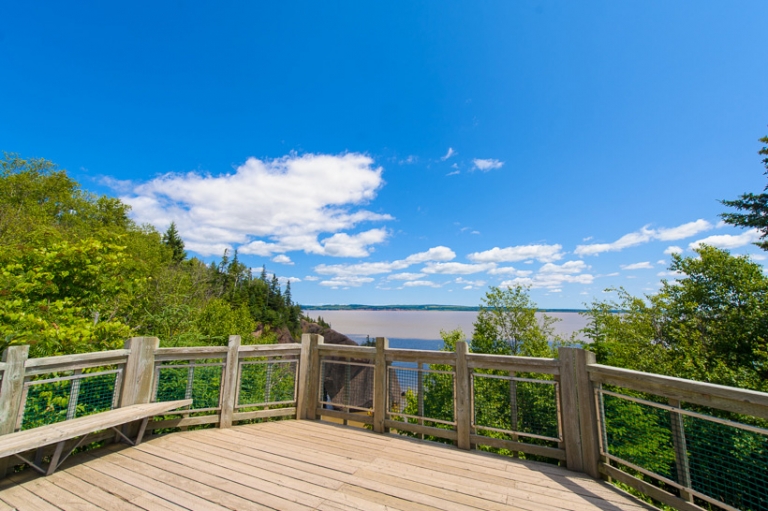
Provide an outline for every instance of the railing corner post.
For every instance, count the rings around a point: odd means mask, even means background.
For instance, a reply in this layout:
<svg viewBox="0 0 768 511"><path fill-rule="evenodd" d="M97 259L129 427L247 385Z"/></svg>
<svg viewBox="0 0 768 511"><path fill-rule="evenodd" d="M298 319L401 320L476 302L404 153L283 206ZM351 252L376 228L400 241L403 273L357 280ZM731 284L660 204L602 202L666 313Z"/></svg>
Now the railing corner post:
<svg viewBox="0 0 768 511"><path fill-rule="evenodd" d="M324 338L318 334L302 334L302 341L299 368L299 390L297 398L297 415L299 419L315 420L318 401L320 369L320 359L319 355L318 344L323 344Z"/></svg>
<svg viewBox="0 0 768 511"><path fill-rule="evenodd" d="M384 425L386 417L387 393L388 393L387 380L386 350L388 347L388 339L384 337L376 337L376 353L374 361L373 412L373 430L378 433L385 433L389 431Z"/></svg>
<svg viewBox="0 0 768 511"><path fill-rule="evenodd" d="M468 451L471 447L470 439L471 419L472 412L471 407L470 384L470 376L467 361L468 347L466 341L460 341L456 343L456 364L455 368L456 388L456 406L455 415L457 426L457 447Z"/></svg>
<svg viewBox="0 0 768 511"><path fill-rule="evenodd" d="M238 335L230 335L228 341L228 347L225 365L222 376L223 381L221 399L221 406L219 428L228 428L232 426L234 412L236 404L236 396L238 387L239 361L239 350L241 343L241 337Z"/></svg>
<svg viewBox="0 0 768 511"><path fill-rule="evenodd" d="M577 348L570 348L562 347L557 350L560 363L560 393L562 416L563 423L562 427L563 441L566 453L566 465L569 470L580 472L584 471L582 452L579 405L576 376L576 356Z"/></svg>
<svg viewBox="0 0 768 511"><path fill-rule="evenodd" d="M2 360L6 365L0 385L0 435L13 433L17 423L18 417L23 405L22 401L24 394L25 364L28 358L29 350L29 345L9 346L2 354ZM5 477L8 468L13 468L9 458L2 458L0 462L0 477Z"/></svg>
<svg viewBox="0 0 768 511"><path fill-rule="evenodd" d="M159 349L159 339L155 337L134 337L125 341L125 348L130 350L124 370L120 395L119 407L139 404L150 403L154 397L152 394L153 388L155 350ZM135 436L139 428L138 424L128 424L123 427L124 434L130 437Z"/></svg>
<svg viewBox="0 0 768 511"><path fill-rule="evenodd" d="M581 437L583 471L595 479L600 479L599 465L600 461L600 443L599 438L600 432L597 417L594 389L589 377L588 365L596 363L596 357L593 352L578 348L575 352L575 375L578 398L579 418Z"/></svg>

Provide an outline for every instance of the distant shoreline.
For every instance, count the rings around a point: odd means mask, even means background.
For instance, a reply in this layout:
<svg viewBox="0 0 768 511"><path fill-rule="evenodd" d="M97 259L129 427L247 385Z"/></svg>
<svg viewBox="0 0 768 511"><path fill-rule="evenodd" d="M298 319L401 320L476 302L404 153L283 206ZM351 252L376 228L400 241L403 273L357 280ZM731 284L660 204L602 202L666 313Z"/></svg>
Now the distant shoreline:
<svg viewBox="0 0 768 511"><path fill-rule="evenodd" d="M302 311L457 311L476 312L481 309L477 306L439 305L434 304L416 305L372 305L348 304L346 305L301 305ZM588 311L585 309L537 309L538 312L565 313L581 313Z"/></svg>

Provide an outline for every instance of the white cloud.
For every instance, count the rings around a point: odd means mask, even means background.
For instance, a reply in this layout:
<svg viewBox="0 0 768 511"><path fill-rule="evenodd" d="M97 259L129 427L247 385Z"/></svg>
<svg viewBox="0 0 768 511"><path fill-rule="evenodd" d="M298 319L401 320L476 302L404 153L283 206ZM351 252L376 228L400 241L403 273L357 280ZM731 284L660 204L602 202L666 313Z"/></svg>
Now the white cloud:
<svg viewBox="0 0 768 511"><path fill-rule="evenodd" d="M699 218L698 220L681 225L677 227L667 229L663 228L658 229L655 238L662 241L670 241L684 239L698 234L705 231L710 230L714 227L710 222Z"/></svg>
<svg viewBox="0 0 768 511"><path fill-rule="evenodd" d="M455 170L455 171L450 172L445 175L447 176L451 176L460 174L460 172L459 170Z"/></svg>
<svg viewBox="0 0 768 511"><path fill-rule="evenodd" d="M430 287L437 288L441 287L441 285L430 281L420 280L413 281L408 281L403 284L404 287Z"/></svg>
<svg viewBox="0 0 768 511"><path fill-rule="evenodd" d="M348 277L335 277L329 280L321 281L319 285L333 288L346 287L359 287L367 283L373 282L374 278L366 277L350 276Z"/></svg>
<svg viewBox="0 0 768 511"><path fill-rule="evenodd" d="M496 159L474 159L473 162L474 168L481 171L486 172L490 170L497 169L501 168L505 163L501 161Z"/></svg>
<svg viewBox="0 0 768 511"><path fill-rule="evenodd" d="M278 281L282 284L286 284L284 283L289 282L293 283L296 282L300 282L303 280L297 277L278 277Z"/></svg>
<svg viewBox="0 0 768 511"><path fill-rule="evenodd" d="M360 207L375 198L378 190L384 185L381 167L375 167L371 157L358 153L338 155L309 154L301 156L293 154L272 160L249 159L232 173L215 175L192 172L184 174L169 173L133 187L130 193L120 198L132 206L132 217L139 223L150 223L161 229L174 220L188 249L203 255L221 254L223 248L232 248L237 245L242 253L266 256L292 251L347 257L349 253L362 257L370 252L369 245L382 242L386 236L384 229L375 229L356 234L346 232L364 222L391 220L391 216L366 210ZM351 250L341 249L342 234L351 238L354 246ZM333 234L322 242L317 239L323 233Z"/></svg>
<svg viewBox="0 0 768 511"><path fill-rule="evenodd" d="M317 276L311 275L309 276L305 276L304 280L307 281L317 281L321 279Z"/></svg>
<svg viewBox="0 0 768 511"><path fill-rule="evenodd" d="M653 269L654 266L648 261L633 263L619 266L624 270L630 270L649 269Z"/></svg>
<svg viewBox="0 0 768 511"><path fill-rule="evenodd" d="M427 275L423 273L409 273L405 272L403 273L392 274L387 276L387 280L399 280L408 281L421 279L423 277Z"/></svg>
<svg viewBox="0 0 768 511"><path fill-rule="evenodd" d="M472 253L467 256L469 260L478 263L492 262L494 263L515 262L530 259L535 259L545 263L560 260L563 256L562 251L562 246L558 244L552 245L525 245L502 248L496 247L487 251Z"/></svg>
<svg viewBox="0 0 768 511"><path fill-rule="evenodd" d="M511 275L520 277L524 277L534 273L529 270L518 270L513 267L497 267L492 269L488 271L489 274L494 275Z"/></svg>
<svg viewBox="0 0 768 511"><path fill-rule="evenodd" d="M657 273L657 276L662 277L678 277L683 275L684 274L679 272L673 271L662 271Z"/></svg>
<svg viewBox="0 0 768 511"><path fill-rule="evenodd" d="M657 261L657 264L661 265L665 265L667 264L666 260L661 259Z"/></svg>
<svg viewBox="0 0 768 511"><path fill-rule="evenodd" d="M470 281L472 280L467 280L461 277L455 279L455 283L461 284L465 284L465 287L462 289L467 289L483 287L487 284L485 280L478 280Z"/></svg>
<svg viewBox="0 0 768 511"><path fill-rule="evenodd" d="M432 274L446 274L463 275L477 273L490 270L495 267L495 263L472 264L453 262L430 262L421 270L425 273Z"/></svg>
<svg viewBox="0 0 768 511"><path fill-rule="evenodd" d="M756 261L763 261L767 259L768 259L765 255L761 254L753 254L749 256L752 259Z"/></svg>
<svg viewBox="0 0 768 511"><path fill-rule="evenodd" d="M695 249L704 244L714 247L724 249L731 249L740 247L759 241L760 236L757 230L751 229L739 235L715 235L690 243L688 248Z"/></svg>
<svg viewBox="0 0 768 511"><path fill-rule="evenodd" d="M678 246L670 246L665 249L663 253L667 255L678 254L683 253L684 249Z"/></svg>
<svg viewBox="0 0 768 511"><path fill-rule="evenodd" d="M594 280L594 276L590 274L583 274L575 275L552 273L550 274L538 274L533 277L519 277L511 280L505 281L500 284L501 287L513 287L516 285L530 286L534 289L540 288L553 289L561 288L562 285L566 283L591 284Z"/></svg>
<svg viewBox="0 0 768 511"><path fill-rule="evenodd" d="M457 154L452 147L449 147L447 152L444 156L440 158L442 160L440 161L445 161L450 158L456 154Z"/></svg>
<svg viewBox="0 0 768 511"><path fill-rule="evenodd" d="M550 274L554 273L561 274L571 274L580 273L590 267L582 261L568 261L561 265L557 265L552 263L548 263L542 266L539 271L540 274Z"/></svg>
<svg viewBox="0 0 768 511"><path fill-rule="evenodd" d="M616 241L609 243L600 243L584 245L578 245L574 252L578 256L595 255L605 252L618 251L649 242L653 240L669 241L681 239L693 236L699 233L713 228L711 223L703 219L699 219L673 228L660 228L656 230L645 226L638 231L624 235Z"/></svg>
<svg viewBox="0 0 768 511"><path fill-rule="evenodd" d="M369 255L371 245L383 242L387 237L387 233L386 229L381 228L379 229L373 229L353 235L342 233L338 233L321 241L323 249L319 254L340 257L365 257Z"/></svg>
<svg viewBox="0 0 768 511"><path fill-rule="evenodd" d="M381 274L404 269L416 264L433 261L446 261L455 258L456 254L450 248L443 246L431 248L424 252L413 254L402 260L398 260L391 262L376 262L352 264L342 264L332 265L320 264L314 268L315 272L323 275L352 276Z"/></svg>
<svg viewBox="0 0 768 511"><path fill-rule="evenodd" d="M273 260L272 261L277 263L289 265L293 265L294 263L289 257L283 254L280 254L271 259Z"/></svg>

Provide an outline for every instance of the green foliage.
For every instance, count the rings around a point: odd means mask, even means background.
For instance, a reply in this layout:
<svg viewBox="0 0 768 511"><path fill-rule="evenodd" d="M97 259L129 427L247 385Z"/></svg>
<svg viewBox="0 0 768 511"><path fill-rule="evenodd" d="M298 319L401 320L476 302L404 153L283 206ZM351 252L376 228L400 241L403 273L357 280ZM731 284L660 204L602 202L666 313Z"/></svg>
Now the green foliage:
<svg viewBox="0 0 768 511"><path fill-rule="evenodd" d="M226 345L229 335L239 335L247 342L251 338L256 326L246 306L242 304L239 308L234 308L224 300L219 298L214 298L208 302L197 318L197 326L198 330L210 344Z"/></svg>
<svg viewBox="0 0 768 511"><path fill-rule="evenodd" d="M761 241L755 244L764 250L768 250L768 241L765 240L768 235L768 193L764 193L768 188L768 184L761 194L746 193L741 195L739 199L731 200L722 200L721 203L729 207L734 208L740 213L727 213L721 214L722 219L729 224L741 227L754 228L758 230L761 234ZM768 146L763 146L758 153L766 157L762 161L766 169L765 174L768 174ZM768 144L768 136L758 139L761 143Z"/></svg>
<svg viewBox="0 0 768 511"><path fill-rule="evenodd" d="M167 230L163 235L162 241L171 251L173 263L179 263L186 258L186 253L184 250L184 243L179 234L176 228L175 222L171 222L171 223Z"/></svg>

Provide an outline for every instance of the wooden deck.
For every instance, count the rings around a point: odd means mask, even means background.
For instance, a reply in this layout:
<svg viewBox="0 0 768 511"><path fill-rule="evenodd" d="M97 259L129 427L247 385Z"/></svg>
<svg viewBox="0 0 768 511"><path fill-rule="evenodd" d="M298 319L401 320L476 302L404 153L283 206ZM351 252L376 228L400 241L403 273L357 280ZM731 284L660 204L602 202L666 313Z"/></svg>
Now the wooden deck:
<svg viewBox="0 0 768 511"><path fill-rule="evenodd" d="M645 511L652 508L609 485L552 465L515 460L391 435L381 435L358 429L321 422L292 420L234 427L183 432L153 438L136 447L115 446L71 457L58 472L47 478L28 473L0 481L0 511L10 510L227 510L275 509L282 510L494 510Z"/></svg>

